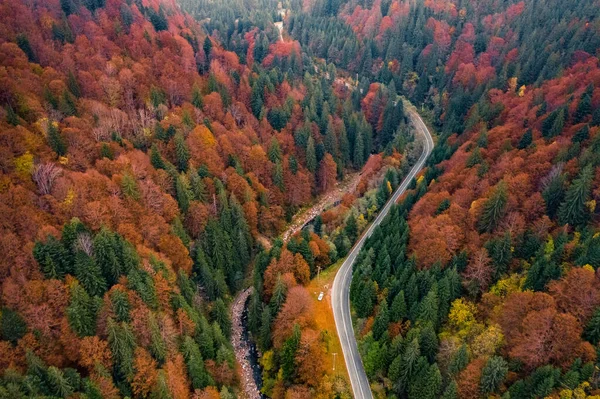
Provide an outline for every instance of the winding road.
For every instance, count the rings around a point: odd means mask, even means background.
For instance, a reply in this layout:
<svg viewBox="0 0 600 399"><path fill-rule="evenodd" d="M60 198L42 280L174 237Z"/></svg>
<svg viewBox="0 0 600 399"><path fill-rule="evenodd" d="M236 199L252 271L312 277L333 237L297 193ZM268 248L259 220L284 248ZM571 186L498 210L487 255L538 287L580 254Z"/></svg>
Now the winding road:
<svg viewBox="0 0 600 399"><path fill-rule="evenodd" d="M423 152L417 162L386 204L377 217L353 248L337 273L332 288L332 302L336 327L341 344L355 399L372 399L373 397L370 387L358 349L357 343L354 333L350 309L349 289L352 278L352 266L365 241L372 233L376 226L380 224L396 201L406 190L411 181L423 167L434 146L432 136L424 123L414 108L405 106L414 127L424 140Z"/></svg>

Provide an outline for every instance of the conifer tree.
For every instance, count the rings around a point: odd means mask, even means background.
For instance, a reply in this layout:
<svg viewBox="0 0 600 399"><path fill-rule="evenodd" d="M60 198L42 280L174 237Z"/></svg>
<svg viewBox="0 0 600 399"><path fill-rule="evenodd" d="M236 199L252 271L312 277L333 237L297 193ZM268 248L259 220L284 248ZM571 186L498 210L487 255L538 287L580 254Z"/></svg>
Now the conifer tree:
<svg viewBox="0 0 600 399"><path fill-rule="evenodd" d="M478 227L481 232L490 232L494 230L504 215L508 197L506 186L505 182L500 182L494 190L490 197L486 201L483 206L482 212L478 221Z"/></svg>
<svg viewBox="0 0 600 399"><path fill-rule="evenodd" d="M558 211L558 219L561 224L567 224L578 227L584 225L588 219L590 211L586 203L589 200L594 176L592 165L588 165L582 169L577 179L574 180L566 193L565 198Z"/></svg>
<svg viewBox="0 0 600 399"><path fill-rule="evenodd" d="M182 133L177 133L174 138L175 150L178 170L181 172L187 170L190 157L190 154L186 144Z"/></svg>
<svg viewBox="0 0 600 399"><path fill-rule="evenodd" d="M48 126L47 139L49 145L52 149L58 156L62 156L66 155L67 150L67 146L64 140L59 132L58 128L55 122L49 120Z"/></svg>

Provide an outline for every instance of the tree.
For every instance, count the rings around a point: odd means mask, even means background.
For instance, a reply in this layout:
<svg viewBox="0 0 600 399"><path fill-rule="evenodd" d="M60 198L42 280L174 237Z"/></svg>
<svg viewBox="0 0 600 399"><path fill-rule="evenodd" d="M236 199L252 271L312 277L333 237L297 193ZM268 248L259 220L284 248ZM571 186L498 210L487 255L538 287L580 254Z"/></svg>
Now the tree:
<svg viewBox="0 0 600 399"><path fill-rule="evenodd" d="M382 336L388 329L389 317L388 307L387 302L384 300L380 303L378 312L374 322L372 332L373 330L373 337L378 341Z"/></svg>
<svg viewBox="0 0 600 399"><path fill-rule="evenodd" d="M501 356L492 356L487 362L482 370L480 386L481 390L484 394L489 394L497 390L503 382L508 371L508 366L506 361Z"/></svg>
<svg viewBox="0 0 600 399"><path fill-rule="evenodd" d="M335 185L337 173L337 166L331 155L327 153L320 163L319 174L319 184L321 192L326 192L332 189Z"/></svg>
<svg viewBox="0 0 600 399"><path fill-rule="evenodd" d="M58 123L50 121L48 124L48 128L47 137L48 143L51 148L58 156L62 156L66 155L67 150L67 146L58 129Z"/></svg>
<svg viewBox="0 0 600 399"><path fill-rule="evenodd" d="M136 397L146 398L150 397L150 395L155 386L157 379L157 366L156 362L144 348L139 347L135 349L135 357L134 364L135 374L132 380L131 385L133 393Z"/></svg>
<svg viewBox="0 0 600 399"><path fill-rule="evenodd" d="M588 165L582 169L577 179L574 180L566 193L565 198L558 211L558 218L560 223L578 227L583 225L587 222L590 211L586 203L589 199L594 175L594 171L592 165Z"/></svg>
<svg viewBox="0 0 600 399"><path fill-rule="evenodd" d="M188 163L190 159L190 153L182 133L180 132L175 135L174 140L176 157L177 161L177 166L180 172L186 171L188 168Z"/></svg>
<svg viewBox="0 0 600 399"><path fill-rule="evenodd" d="M574 115L574 122L577 123L582 122L587 116L591 114L592 110L592 97L594 89L593 84L590 84L581 96Z"/></svg>
<svg viewBox="0 0 600 399"><path fill-rule="evenodd" d="M285 341L282 348L281 363L281 367L283 379L288 382L292 383L294 380L297 371L296 366L296 354L298 350L300 344L301 334L300 327L296 324L294 327L292 336Z"/></svg>
<svg viewBox="0 0 600 399"><path fill-rule="evenodd" d="M600 308L597 308L588 322L585 327L583 337L587 340L594 345L597 345L600 341Z"/></svg>
<svg viewBox="0 0 600 399"><path fill-rule="evenodd" d="M523 135L520 140L517 146L517 148L521 149L525 149L529 147L532 143L533 138L533 134L531 129L528 129Z"/></svg>
<svg viewBox="0 0 600 399"><path fill-rule="evenodd" d="M219 298L215 301L212 313L212 317L219 325L226 337L230 337L232 325L228 310L225 304L221 298Z"/></svg>
<svg viewBox="0 0 600 399"><path fill-rule="evenodd" d="M129 326L125 323L117 323L112 319L110 317L107 321L107 332L109 347L110 347L113 359L114 369L118 377L123 381L134 376L134 353L136 345L134 336Z"/></svg>
<svg viewBox="0 0 600 399"><path fill-rule="evenodd" d="M205 368L202 356L199 348L195 341L190 337L186 336L182 344L181 350L183 354L187 368L188 375L194 389L201 389L213 383Z"/></svg>
<svg viewBox="0 0 600 399"><path fill-rule="evenodd" d="M490 196L483 205L483 209L478 221L478 227L480 232L491 232L496 228L503 217L505 213L508 197L506 185L502 180L496 187Z"/></svg>
<svg viewBox="0 0 600 399"><path fill-rule="evenodd" d="M390 311L390 317L392 321L401 321L407 317L407 307L403 289L394 298Z"/></svg>
<svg viewBox="0 0 600 399"><path fill-rule="evenodd" d="M73 282L70 290L71 300L66 312L69 323L74 332L78 334L81 337L95 335L96 327L96 319L97 305L93 299L89 297L88 293L77 282Z"/></svg>
<svg viewBox="0 0 600 399"><path fill-rule="evenodd" d="M27 326L25 322L20 315L16 312L8 308L2 308L0 315L0 336L2 340L9 341L14 344L16 344L18 340L24 336L27 331Z"/></svg>
<svg viewBox="0 0 600 399"><path fill-rule="evenodd" d="M314 138L313 140L312 135L310 136L309 136L307 145L306 150L306 166L309 171L313 173L315 173L317 166L316 154L315 149Z"/></svg>
<svg viewBox="0 0 600 399"><path fill-rule="evenodd" d="M25 34L19 33L16 38L16 42L18 46L25 54L30 62L37 63L38 63L38 60L36 55L31 47L28 37Z"/></svg>

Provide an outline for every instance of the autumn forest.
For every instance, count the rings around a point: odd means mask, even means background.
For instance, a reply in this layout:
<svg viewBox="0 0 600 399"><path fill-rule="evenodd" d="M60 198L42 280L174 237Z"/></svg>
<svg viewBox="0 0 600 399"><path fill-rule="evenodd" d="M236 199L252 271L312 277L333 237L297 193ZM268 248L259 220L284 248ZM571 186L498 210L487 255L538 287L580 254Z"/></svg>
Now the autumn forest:
<svg viewBox="0 0 600 399"><path fill-rule="evenodd" d="M363 399L356 389L352 361L366 376L373 399L600 398L600 49L600 4L593 0L0 0L0 398L147 399ZM360 248L349 270L350 331L361 358L351 360L337 337L341 327L333 322L332 281L356 244ZM423 165L418 164L426 150L415 118L432 134L435 146ZM370 234L369 225L388 212Z"/></svg>

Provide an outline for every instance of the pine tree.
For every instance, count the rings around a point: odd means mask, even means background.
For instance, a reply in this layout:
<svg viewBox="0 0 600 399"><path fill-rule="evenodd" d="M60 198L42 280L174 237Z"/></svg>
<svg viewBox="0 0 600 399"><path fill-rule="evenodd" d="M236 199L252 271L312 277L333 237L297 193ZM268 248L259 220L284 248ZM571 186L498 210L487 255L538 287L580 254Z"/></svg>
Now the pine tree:
<svg viewBox="0 0 600 399"><path fill-rule="evenodd" d="M558 173L554 173L551 178L546 184L544 189L542 192L542 196L546 204L546 212L550 218L554 218L556 215L560 206L564 199L565 193L565 179L564 175L559 170Z"/></svg>
<svg viewBox="0 0 600 399"><path fill-rule="evenodd" d="M133 376L134 370L133 364L134 352L136 345L134 336L129 326L124 323L116 323L113 319L109 318L107 320L107 331L108 341L112 356L114 369L118 377L123 381Z"/></svg>
<svg viewBox="0 0 600 399"><path fill-rule="evenodd" d="M272 321L270 307L266 306L263 309L261 317L260 338L260 345L263 350L266 350L271 347L271 319Z"/></svg>
<svg viewBox="0 0 600 399"><path fill-rule="evenodd" d="M586 117L592 113L592 97L594 88L593 84L590 84L580 98L577 108L574 115L574 122L579 123L583 121Z"/></svg>
<svg viewBox="0 0 600 399"><path fill-rule="evenodd" d="M122 176L121 183L121 190L125 196L137 201L140 199L140 194L137 186L137 182L132 174L127 172Z"/></svg>
<svg viewBox="0 0 600 399"><path fill-rule="evenodd" d="M287 382L292 383L296 374L296 362L295 360L297 351L300 343L301 333L299 326L295 324L292 336L285 341L282 347L281 362L281 367L283 379Z"/></svg>
<svg viewBox="0 0 600 399"><path fill-rule="evenodd" d="M152 165L155 169L166 169L166 165L165 162L162 157L159 149L156 143L157 142L154 142L151 148L150 161Z"/></svg>
<svg viewBox="0 0 600 399"><path fill-rule="evenodd" d="M437 286L435 289L431 289L425 297L421 303L419 307L418 320L424 323L430 323L437 327L439 314L438 309L438 303Z"/></svg>
<svg viewBox="0 0 600 399"><path fill-rule="evenodd" d="M16 344L18 340L24 336L27 331L27 326L25 322L20 315L16 312L10 309L6 308L2 308L0 312L0 337L2 340L9 341L14 344Z"/></svg>
<svg viewBox="0 0 600 399"><path fill-rule="evenodd" d="M111 291L110 296L113 312L114 310L116 321L119 322L130 322L130 304L128 298L127 293L119 289L115 290Z"/></svg>
<svg viewBox="0 0 600 399"><path fill-rule="evenodd" d="M307 168L311 173L315 173L315 172L317 168L317 163L315 146L314 139L313 140L312 136L313 135L309 136L307 145L306 150L306 164Z"/></svg>
<svg viewBox="0 0 600 399"><path fill-rule="evenodd" d="M448 367L448 371L453 375L457 375L461 371L468 365L469 361L469 357L466 345L463 344L456 352L453 356Z"/></svg>
<svg viewBox="0 0 600 399"><path fill-rule="evenodd" d="M49 145L52 149L58 156L62 156L66 155L67 150L67 146L58 130L57 123L49 120L48 126L47 139Z"/></svg>
<svg viewBox="0 0 600 399"><path fill-rule="evenodd" d="M82 251L76 251L74 266L75 275L89 295L94 296L102 296L107 288L106 281L99 266L97 264L94 258Z"/></svg>
<svg viewBox="0 0 600 399"><path fill-rule="evenodd" d="M204 106L204 102L202 94L200 90L197 86L194 86L192 93L192 97L191 102L194 107L198 109L202 110Z"/></svg>
<svg viewBox="0 0 600 399"><path fill-rule="evenodd" d="M273 292L270 303L270 306L272 310L271 314L277 315L282 306L286 299L287 295L287 287L279 275L278 278L273 289Z"/></svg>
<svg viewBox="0 0 600 399"><path fill-rule="evenodd" d="M358 227L356 217L355 217L353 212L351 212L346 221L346 223L344 229L345 235L347 236L351 243L353 243L356 241L358 232Z"/></svg>
<svg viewBox="0 0 600 399"><path fill-rule="evenodd" d="M18 46L25 54L28 58L29 62L35 63L39 63L36 55L31 47L30 43L27 36L24 34L18 34L16 37L16 42Z"/></svg>
<svg viewBox="0 0 600 399"><path fill-rule="evenodd" d="M45 277L49 279L62 279L65 275L71 271L68 261L70 259L68 251L64 247L62 243L53 236L49 235L45 243L39 242L41 241L36 242L33 251L33 256L40 265Z"/></svg>
<svg viewBox="0 0 600 399"><path fill-rule="evenodd" d="M365 151L364 139L362 131L358 130L356 134L354 146L353 165L355 169L360 169L363 165L365 161L364 155Z"/></svg>
<svg viewBox="0 0 600 399"><path fill-rule="evenodd" d="M166 361L168 348L162 336L160 328L156 319L153 314L149 319L150 340L150 344L149 348L150 352L154 358L158 363L162 365Z"/></svg>
<svg viewBox="0 0 600 399"><path fill-rule="evenodd" d="M72 95L68 90L64 90L59 101L59 109L64 115L69 116L75 116L78 114L75 100Z"/></svg>
<svg viewBox="0 0 600 399"><path fill-rule="evenodd" d="M452 380L447 386L441 398L442 399L458 399L458 387L456 381Z"/></svg>
<svg viewBox="0 0 600 399"><path fill-rule="evenodd" d="M587 323L584 330L583 337L588 341L594 345L597 345L600 341L600 308L597 308L594 313L590 319Z"/></svg>
<svg viewBox="0 0 600 399"><path fill-rule="evenodd" d="M483 206L482 212L478 221L478 227L480 232L490 232L494 230L504 215L508 197L506 186L505 182L500 182L491 195L486 201Z"/></svg>
<svg viewBox="0 0 600 399"><path fill-rule="evenodd" d="M573 135L572 142L575 143L582 143L588 139L589 139L590 135L589 134L589 127L590 126L586 125L585 126L578 130L574 136Z"/></svg>
<svg viewBox="0 0 600 399"><path fill-rule="evenodd" d="M66 311L67 318L72 329L76 333L81 337L95 335L96 327L96 314L97 308L95 303L89 296L85 289L77 283L73 283L70 289L70 303Z"/></svg>
<svg viewBox="0 0 600 399"><path fill-rule="evenodd" d="M485 394L489 394L496 391L500 386L504 380L508 371L508 366L506 361L501 356L491 356L482 370L480 385L481 391Z"/></svg>
<svg viewBox="0 0 600 399"><path fill-rule="evenodd" d="M586 204L589 199L593 182L594 172L591 164L582 169L577 179L574 180L566 193L565 198L558 211L558 219L561 224L568 224L572 226L583 226L589 219L589 209Z"/></svg>
<svg viewBox="0 0 600 399"><path fill-rule="evenodd" d="M231 335L231 331L232 325L227 308L225 304L221 298L218 298L215 302L213 306L212 314L212 318L218 323L225 336L228 337Z"/></svg>
<svg viewBox="0 0 600 399"><path fill-rule="evenodd" d="M192 194L187 179L184 174L176 176L175 183L175 187L176 197L179 207L183 213L187 213L192 199Z"/></svg>
<svg viewBox="0 0 600 399"><path fill-rule="evenodd" d="M404 295L404 291L400 291L395 297L392 303L390 314L390 319L395 322L401 321L407 317L407 307Z"/></svg>
<svg viewBox="0 0 600 399"><path fill-rule="evenodd" d="M48 368L46 376L48 384L53 394L59 397L68 397L73 394L73 388L69 382L65 377L64 373L56 367L50 366Z"/></svg>
<svg viewBox="0 0 600 399"><path fill-rule="evenodd" d="M378 341L382 336L388 329L389 317L388 307L387 303L384 299L379 306L379 310L375 319L372 330L373 332L373 337Z"/></svg>
<svg viewBox="0 0 600 399"><path fill-rule="evenodd" d="M178 171L186 171L188 167L188 163L190 158L190 154L186 144L182 133L177 133L174 138L175 149Z"/></svg>

